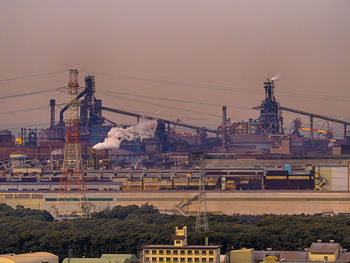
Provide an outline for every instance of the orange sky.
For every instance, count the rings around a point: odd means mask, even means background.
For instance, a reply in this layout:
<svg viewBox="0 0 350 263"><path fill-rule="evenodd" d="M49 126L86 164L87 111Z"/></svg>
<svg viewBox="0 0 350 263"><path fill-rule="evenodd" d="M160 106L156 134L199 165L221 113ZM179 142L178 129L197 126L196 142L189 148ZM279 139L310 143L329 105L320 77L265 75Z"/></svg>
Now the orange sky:
<svg viewBox="0 0 350 263"><path fill-rule="evenodd" d="M197 83L197 85L176 85L96 75L97 96L103 99L104 105L137 112L142 112L171 119L180 118L189 123L214 127L220 123L221 106L195 105L133 97L121 98L107 96L98 91L106 90L216 104L234 106L228 108L228 115L233 120L244 120L258 117L257 112L248 109L259 104L263 97L262 81L278 73L282 76L276 87L276 96L282 105L349 120L348 107L350 100L349 84L350 78L350 1L295 0L291 1L269 0L243 1L182 0L170 1L158 0L136 1L90 1L86 0L60 1L28 1L0 0L0 79L32 74L58 71L76 68L80 70L186 83ZM66 100L64 93L58 92L0 100L0 129L11 128L40 124L46 128L49 121L49 109L8 114L3 113L24 109L47 106L50 98L55 98L59 104ZM66 85L68 74L63 72L54 75L10 81L0 81L1 96L60 87ZM117 115L105 114L116 122L134 122L134 120ZM295 115L285 114L286 120L291 120ZM82 87L85 73L79 74ZM134 100L146 101L154 104L139 103ZM284 128L289 131L289 123Z"/></svg>

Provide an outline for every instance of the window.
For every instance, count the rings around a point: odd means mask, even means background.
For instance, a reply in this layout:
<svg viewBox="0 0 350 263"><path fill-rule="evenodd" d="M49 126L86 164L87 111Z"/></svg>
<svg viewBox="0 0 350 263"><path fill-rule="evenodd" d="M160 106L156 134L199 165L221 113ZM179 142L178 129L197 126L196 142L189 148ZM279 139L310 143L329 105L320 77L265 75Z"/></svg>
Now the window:
<svg viewBox="0 0 350 263"><path fill-rule="evenodd" d="M188 258L188 260L187 258L188 262L192 262L192 258Z"/></svg>
<svg viewBox="0 0 350 263"><path fill-rule="evenodd" d="M171 251L170 250L166 250L166 254L169 255L171 254Z"/></svg>
<svg viewBox="0 0 350 263"><path fill-rule="evenodd" d="M180 253L181 255L185 255L185 251L183 250L181 250Z"/></svg>
<svg viewBox="0 0 350 263"><path fill-rule="evenodd" d="M180 241L178 240L176 240L176 244L180 244Z"/></svg>
<svg viewBox="0 0 350 263"><path fill-rule="evenodd" d="M164 262L164 258L162 257L160 257L159 260L159 262Z"/></svg>
<svg viewBox="0 0 350 263"><path fill-rule="evenodd" d="M197 250L195 250L195 255L199 255L199 251Z"/></svg>
<svg viewBox="0 0 350 263"><path fill-rule="evenodd" d="M202 262L206 262L206 258L202 258Z"/></svg>
<svg viewBox="0 0 350 263"><path fill-rule="evenodd" d="M187 253L188 255L192 255L192 250L188 250Z"/></svg>
<svg viewBox="0 0 350 263"><path fill-rule="evenodd" d="M157 262L157 258L156 257L152 257L152 262Z"/></svg>
<svg viewBox="0 0 350 263"><path fill-rule="evenodd" d="M213 255L214 253L213 249L212 251L211 249L209 252L209 255Z"/></svg>
<svg viewBox="0 0 350 263"><path fill-rule="evenodd" d="M149 254L149 250L145 250L145 254Z"/></svg>
<svg viewBox="0 0 350 263"><path fill-rule="evenodd" d="M176 257L174 257L173 260L174 262L178 262L178 258Z"/></svg>
<svg viewBox="0 0 350 263"><path fill-rule="evenodd" d="M162 255L164 254L164 250L159 250L159 254Z"/></svg>
<svg viewBox="0 0 350 263"><path fill-rule="evenodd" d="M215 260L213 258L209 258L209 262L213 262Z"/></svg>
<svg viewBox="0 0 350 263"><path fill-rule="evenodd" d="M199 262L199 258L195 258L195 262Z"/></svg>
<svg viewBox="0 0 350 263"><path fill-rule="evenodd" d="M180 260L181 262L185 262L185 258L182 257Z"/></svg>
<svg viewBox="0 0 350 263"><path fill-rule="evenodd" d="M171 260L170 256L169 258L168 256L166 259L166 262L170 262Z"/></svg>
<svg viewBox="0 0 350 263"><path fill-rule="evenodd" d="M202 250L202 255L206 255L206 250Z"/></svg>
<svg viewBox="0 0 350 263"><path fill-rule="evenodd" d="M145 257L145 261L149 262L148 261L151 259L149 257Z"/></svg>
<svg viewBox="0 0 350 263"><path fill-rule="evenodd" d="M157 250L152 250L152 254L157 254Z"/></svg>
<svg viewBox="0 0 350 263"><path fill-rule="evenodd" d="M174 255L178 255L178 251L176 250L174 250L173 253Z"/></svg>

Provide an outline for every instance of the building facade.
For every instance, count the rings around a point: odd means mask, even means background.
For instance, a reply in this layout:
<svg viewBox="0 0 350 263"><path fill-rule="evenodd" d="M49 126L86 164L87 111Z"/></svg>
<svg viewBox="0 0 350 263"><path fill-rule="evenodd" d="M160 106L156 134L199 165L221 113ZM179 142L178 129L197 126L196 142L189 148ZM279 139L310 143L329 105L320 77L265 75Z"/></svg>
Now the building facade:
<svg viewBox="0 0 350 263"><path fill-rule="evenodd" d="M214 263L220 263L220 246L216 245L187 245L187 227L185 226L181 228L176 227L176 231L173 245L147 245L143 247L142 254L142 259L143 263L197 263L201 262Z"/></svg>

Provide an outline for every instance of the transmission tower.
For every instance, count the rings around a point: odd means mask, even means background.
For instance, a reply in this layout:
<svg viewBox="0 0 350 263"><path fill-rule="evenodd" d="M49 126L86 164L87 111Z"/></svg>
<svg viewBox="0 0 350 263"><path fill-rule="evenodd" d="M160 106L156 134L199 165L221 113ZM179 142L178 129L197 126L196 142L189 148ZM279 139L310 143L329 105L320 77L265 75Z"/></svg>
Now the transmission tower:
<svg viewBox="0 0 350 263"><path fill-rule="evenodd" d="M196 222L196 232L207 232L209 229L208 225L207 210L206 206L205 189L205 174L203 154L200 157L200 178L199 185L198 204L198 208Z"/></svg>
<svg viewBox="0 0 350 263"><path fill-rule="evenodd" d="M56 219L71 216L87 217L91 214L89 212L91 207L87 202L85 197L86 187L84 175L81 171L82 165L81 149L79 129L79 101L77 98L79 92L78 75L78 70L69 70L69 82L66 91L68 95L68 105L70 105L67 111L66 124L64 157L63 166L63 170L60 179L59 189L55 214Z"/></svg>

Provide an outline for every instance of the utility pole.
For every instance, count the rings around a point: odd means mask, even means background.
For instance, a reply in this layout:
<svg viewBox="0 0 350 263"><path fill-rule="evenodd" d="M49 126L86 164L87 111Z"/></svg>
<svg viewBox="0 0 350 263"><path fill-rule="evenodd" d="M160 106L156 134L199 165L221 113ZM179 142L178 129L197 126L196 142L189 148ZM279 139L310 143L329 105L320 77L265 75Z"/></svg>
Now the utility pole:
<svg viewBox="0 0 350 263"><path fill-rule="evenodd" d="M196 222L196 232L208 232L209 229L208 225L207 210L206 206L205 189L205 168L203 154L201 154L200 159L200 178L199 185L198 204L198 208Z"/></svg>

